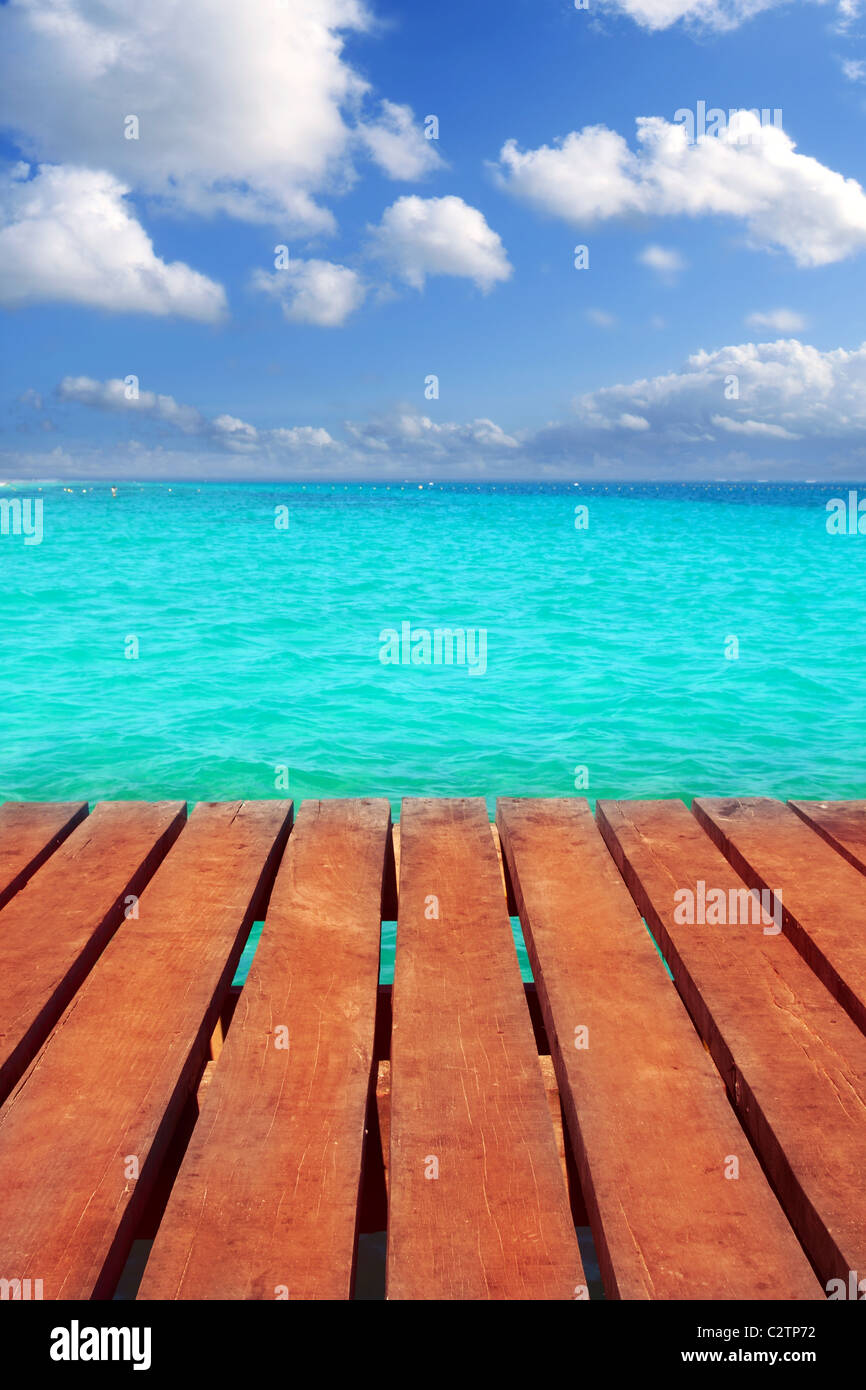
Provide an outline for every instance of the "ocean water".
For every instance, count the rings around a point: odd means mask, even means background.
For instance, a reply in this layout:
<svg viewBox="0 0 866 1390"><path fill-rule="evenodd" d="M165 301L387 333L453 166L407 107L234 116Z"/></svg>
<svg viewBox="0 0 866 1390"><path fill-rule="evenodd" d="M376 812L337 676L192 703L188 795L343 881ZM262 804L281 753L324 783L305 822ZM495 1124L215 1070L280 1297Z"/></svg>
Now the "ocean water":
<svg viewBox="0 0 866 1390"><path fill-rule="evenodd" d="M825 505L850 485L703 485L131 484L105 484L6 485L0 496L43 500L42 544L0 534L0 798L253 798L289 796L386 796L452 795L504 794L690 798L698 793L850 798L866 794L866 536L827 534ZM463 628L486 632L486 666L382 664L380 634L408 622L412 629ZM588 507L588 529L575 529L575 508ZM279 507L288 508L287 530L274 524Z"/></svg>

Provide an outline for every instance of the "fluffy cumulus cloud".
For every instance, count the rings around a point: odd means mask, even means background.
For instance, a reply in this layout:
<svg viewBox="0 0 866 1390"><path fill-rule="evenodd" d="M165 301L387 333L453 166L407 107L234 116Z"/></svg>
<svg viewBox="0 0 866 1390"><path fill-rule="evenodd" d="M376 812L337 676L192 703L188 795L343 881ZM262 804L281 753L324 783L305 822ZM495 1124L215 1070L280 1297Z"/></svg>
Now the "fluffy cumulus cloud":
<svg viewBox="0 0 866 1390"><path fill-rule="evenodd" d="M577 225L636 214L655 216L724 216L742 222L753 245L760 248L782 248L801 266L816 266L838 261L866 248L866 194L860 184L797 152L794 142L776 125L763 126L755 114L743 113L717 133L690 143L684 123L671 123L660 117L644 117L637 120L637 150L632 150L621 135L603 126L586 127L554 144L523 152L512 139L502 147L498 169L500 181L510 191L542 211Z"/></svg>
<svg viewBox="0 0 866 1390"><path fill-rule="evenodd" d="M152 0L137 6L122 0L14 0L0 7L0 120L29 162L43 166L38 180L22 194L17 175L0 190L4 229L2 283L7 302L68 301L99 307L214 320L225 310L223 290L185 265L161 263L140 223L122 200L131 191L166 211L271 224L285 235L317 237L337 230L328 200L344 192L373 164L394 180L418 180L444 164L410 107L379 98L344 56L346 38L372 29L373 21L364 0L183 0ZM364 291L352 271L321 261L295 267L293 290L283 303L290 320L333 326L360 304Z"/></svg>
<svg viewBox="0 0 866 1390"><path fill-rule="evenodd" d="M389 177L396 180L416 180L442 166L442 161L433 143L418 126L411 108L385 100L381 103L381 111L377 119L359 126L360 138L374 160Z"/></svg>
<svg viewBox="0 0 866 1390"><path fill-rule="evenodd" d="M629 418L646 420L656 440L679 444L709 443L718 437L717 432L773 438L866 439L866 344L850 352L842 348L824 352L791 338L769 343L750 343L692 354L681 371L604 388L580 396L575 405L580 430L598 433L630 428Z"/></svg>
<svg viewBox="0 0 866 1390"><path fill-rule="evenodd" d="M333 217L320 198L346 187L355 176L356 159L370 154L394 178L413 178L433 167L437 159L406 107L372 105L369 85L348 63L343 52L345 36L367 30L372 22L363 0L253 0L215 5L212 0L152 0L136 6L121 0L17 0L0 11L0 121L14 129L27 157L59 163L73 162L108 171L136 188L196 213L224 212L236 218L277 223L293 234L333 231Z"/></svg>
<svg viewBox="0 0 866 1390"><path fill-rule="evenodd" d="M111 311L180 316L207 322L217 322L227 310L223 287L181 262L166 263L157 256L151 240L125 200L128 189L110 174L74 166L41 166L34 174L26 164L19 164L0 179L0 303L12 307L47 301L83 304Z"/></svg>
<svg viewBox="0 0 866 1390"><path fill-rule="evenodd" d="M363 302L367 290L357 272L342 265L319 259L287 259L285 265L271 273L260 271L255 272L252 279L253 287L280 301L285 319L292 323L304 323L327 327L340 326Z"/></svg>
<svg viewBox="0 0 866 1390"><path fill-rule="evenodd" d="M371 229L371 251L396 275L415 288L422 289L428 275L446 275L470 278L485 292L511 275L512 269L499 235L488 225L482 213L455 195L428 199L411 195L402 197L385 210L380 225Z"/></svg>

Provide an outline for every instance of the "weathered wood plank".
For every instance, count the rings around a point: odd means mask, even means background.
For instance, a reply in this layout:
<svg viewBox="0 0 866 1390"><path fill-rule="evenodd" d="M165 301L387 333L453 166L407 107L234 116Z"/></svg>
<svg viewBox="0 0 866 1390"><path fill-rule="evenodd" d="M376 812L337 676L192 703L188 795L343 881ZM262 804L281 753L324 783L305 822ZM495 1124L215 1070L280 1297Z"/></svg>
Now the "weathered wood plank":
<svg viewBox="0 0 866 1390"><path fill-rule="evenodd" d="M0 1114L0 1191L3 1195L3 1219L0 1223L0 1270L43 1279L45 1299L108 1297L118 1277L180 1113L206 1059L208 1042L248 931L270 887L289 828L290 803L199 804L170 854L141 895L138 920L126 920L109 943L71 1007Z"/></svg>
<svg viewBox="0 0 866 1390"><path fill-rule="evenodd" d="M517 916L517 911L511 887L508 879L506 865L502 855L498 829L495 823L490 823L490 829L500 868L509 916ZM395 883L399 883L400 861L400 827L399 823L393 826L392 839L392 850L394 863ZM397 895L396 890L391 896L389 900L391 908L395 915L397 911ZM383 918L385 913L383 909Z"/></svg>
<svg viewBox="0 0 866 1390"><path fill-rule="evenodd" d="M796 813L856 868L866 875L866 800L854 800L841 802L792 800L787 804Z"/></svg>
<svg viewBox="0 0 866 1390"><path fill-rule="evenodd" d="M54 852L72 831L88 814L88 802L50 803L6 802L0 808L0 909L2 909Z"/></svg>
<svg viewBox="0 0 866 1390"><path fill-rule="evenodd" d="M766 935L761 925L715 925L685 922L688 890L696 906L712 889L727 895L743 887L741 880L681 801L663 802L599 802L597 808L599 826L637 904L665 955L681 994L722 1075L739 1116L822 1283L866 1266L866 1039L783 934Z"/></svg>
<svg viewBox="0 0 866 1390"><path fill-rule="evenodd" d="M102 803L74 829L32 879L14 896L0 914L0 1101L4 1100L32 1060L124 916L126 898L137 897L178 836L187 818L184 802L152 804L132 801Z"/></svg>
<svg viewBox="0 0 866 1390"><path fill-rule="evenodd" d="M602 840L586 800L499 800L497 819L541 1003L552 1056L608 1297L665 1299L822 1298L822 1290L731 1109L721 1081L669 979L621 877ZM739 1158L739 1178L729 1178L731 1155Z"/></svg>
<svg viewBox="0 0 866 1390"><path fill-rule="evenodd" d="M348 1299L352 1293L367 1102L371 1081L377 996L382 883L390 830L390 806L386 800L306 801L299 813L271 898L264 930L151 1254L139 1295L141 1299Z"/></svg>
<svg viewBox="0 0 866 1390"><path fill-rule="evenodd" d="M551 1058L546 1054L540 1054L538 1059L550 1113L561 1168L567 1187L569 1179L559 1091ZM377 1067L376 1101L383 1156L384 1178L386 1194L388 1189L390 1148L390 1060L380 1060Z"/></svg>
<svg viewBox="0 0 866 1390"><path fill-rule="evenodd" d="M866 1034L866 879L789 808L775 800L764 798L734 799L695 799L692 809L698 821L750 888L764 891L769 906L771 893L781 907L781 927L813 970Z"/></svg>
<svg viewBox="0 0 866 1390"><path fill-rule="evenodd" d="M394 1299L574 1299L586 1286L504 898L502 878L483 800L404 800L401 818L399 917L393 997L387 1297Z"/></svg>

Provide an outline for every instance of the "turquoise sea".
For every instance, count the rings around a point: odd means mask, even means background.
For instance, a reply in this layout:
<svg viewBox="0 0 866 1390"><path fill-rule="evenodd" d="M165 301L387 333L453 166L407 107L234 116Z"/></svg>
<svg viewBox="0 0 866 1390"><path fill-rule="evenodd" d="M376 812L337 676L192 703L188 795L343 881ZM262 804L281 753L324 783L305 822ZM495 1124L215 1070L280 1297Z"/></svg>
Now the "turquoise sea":
<svg viewBox="0 0 866 1390"><path fill-rule="evenodd" d="M851 798L866 793L866 536L827 534L825 503L850 485L688 485L146 484L80 484L7 484L0 496L43 499L43 542L0 534L1 798L228 798L282 796L305 797L357 795L422 795L499 794L568 795L577 789L593 798L729 794ZM382 630L484 629L486 671L455 665L385 665L379 660ZM588 529L574 528L578 505L588 507Z"/></svg>

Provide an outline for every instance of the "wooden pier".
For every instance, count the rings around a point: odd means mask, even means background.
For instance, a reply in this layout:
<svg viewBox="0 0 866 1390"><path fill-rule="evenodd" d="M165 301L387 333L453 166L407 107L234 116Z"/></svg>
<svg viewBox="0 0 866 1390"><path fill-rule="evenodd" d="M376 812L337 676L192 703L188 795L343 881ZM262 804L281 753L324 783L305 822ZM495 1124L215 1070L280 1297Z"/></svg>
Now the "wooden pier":
<svg viewBox="0 0 866 1390"><path fill-rule="evenodd" d="M483 800L405 800L397 827L384 800L305 801L294 820L291 802L184 803L5 804L0 807L0 1281L6 1297L37 1287L45 1299L110 1299L129 1277L131 1252L144 1264L138 1299L351 1299L361 1237L387 1232L386 1297L413 1300L586 1300L592 1282L583 1262L593 1245L606 1298L824 1300L829 1282L866 1274L866 802L788 804L762 799L600 802L594 815L583 799L500 799L492 826ZM381 922L398 920L394 986L379 985ZM254 921L266 921L246 983L231 983ZM534 982L522 981L509 916L520 916ZM762 889L776 916L754 916Z"/></svg>

